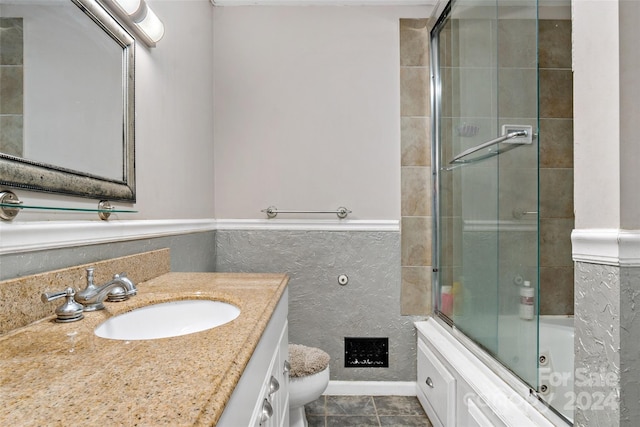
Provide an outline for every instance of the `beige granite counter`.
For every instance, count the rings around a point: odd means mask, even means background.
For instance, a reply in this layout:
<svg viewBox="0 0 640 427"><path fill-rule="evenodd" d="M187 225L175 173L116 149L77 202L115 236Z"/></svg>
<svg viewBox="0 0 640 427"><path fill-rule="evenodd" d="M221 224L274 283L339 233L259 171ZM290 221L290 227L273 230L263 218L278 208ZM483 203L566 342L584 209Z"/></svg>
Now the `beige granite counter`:
<svg viewBox="0 0 640 427"><path fill-rule="evenodd" d="M67 324L55 323L51 317L14 330L0 337L0 400L3 406L0 416L0 425L9 426L92 425L161 426L215 425L253 352L287 284L288 276L275 274L199 273L168 273L138 285L138 295L122 303L108 303L105 310L85 314L84 320ZM215 299L231 303L242 309L239 317L229 323L210 330L177 337L142 341L121 341L98 338L93 333L94 328L107 318L149 304L178 299Z"/></svg>

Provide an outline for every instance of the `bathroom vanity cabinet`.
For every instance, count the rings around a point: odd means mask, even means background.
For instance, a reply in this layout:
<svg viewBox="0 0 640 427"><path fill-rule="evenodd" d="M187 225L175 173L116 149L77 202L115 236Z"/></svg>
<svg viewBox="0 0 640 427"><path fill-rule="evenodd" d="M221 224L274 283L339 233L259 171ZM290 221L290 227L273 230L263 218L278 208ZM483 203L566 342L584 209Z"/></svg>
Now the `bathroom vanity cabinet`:
<svg viewBox="0 0 640 427"><path fill-rule="evenodd" d="M448 330L435 319L431 318L426 321L415 323L418 334L418 355L417 366L418 398L435 427L454 427L458 426L479 427L536 427L567 426L564 422L539 403L534 396L529 395L528 388L524 384L515 382L508 383L495 373L479 358L470 351ZM544 409L548 412L543 415Z"/></svg>
<svg viewBox="0 0 640 427"><path fill-rule="evenodd" d="M239 426L256 427L288 427L289 421L288 404L289 400L288 333L288 291L285 291L251 358L218 422L217 427L235 427Z"/></svg>
<svg viewBox="0 0 640 427"><path fill-rule="evenodd" d="M0 393L4 409L0 414L0 425L38 426L47 425L201 425L227 427L288 427L288 376L284 366L288 353L287 321L288 311L287 275L281 274L225 273L166 273L138 284L138 294L126 301L106 304L105 310L85 313L84 320L68 323L56 323L51 316L0 335ZM93 331L107 319L143 306L184 299L200 299L220 301L236 306L241 312L234 321L203 331L169 338L127 341L99 338ZM260 420L265 402L273 408L273 415ZM41 283L43 279L39 276L25 279L28 283ZM277 392L270 388L272 375L279 385Z"/></svg>

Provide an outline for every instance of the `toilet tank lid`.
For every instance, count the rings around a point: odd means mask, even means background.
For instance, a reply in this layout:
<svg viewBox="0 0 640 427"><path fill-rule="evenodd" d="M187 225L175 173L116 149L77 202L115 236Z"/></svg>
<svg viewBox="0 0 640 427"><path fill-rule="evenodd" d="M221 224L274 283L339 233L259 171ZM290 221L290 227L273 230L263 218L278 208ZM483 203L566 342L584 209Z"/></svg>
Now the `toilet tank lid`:
<svg viewBox="0 0 640 427"><path fill-rule="evenodd" d="M322 371L327 368L331 357L321 349L297 344L289 344L288 353L289 351L289 361L291 366L290 377L297 378L314 374Z"/></svg>

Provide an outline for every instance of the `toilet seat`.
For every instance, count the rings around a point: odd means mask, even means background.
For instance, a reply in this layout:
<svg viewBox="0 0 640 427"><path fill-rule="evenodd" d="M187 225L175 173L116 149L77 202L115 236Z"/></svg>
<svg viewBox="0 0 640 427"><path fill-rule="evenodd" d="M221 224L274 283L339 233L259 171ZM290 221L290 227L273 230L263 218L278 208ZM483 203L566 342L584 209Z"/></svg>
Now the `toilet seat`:
<svg viewBox="0 0 640 427"><path fill-rule="evenodd" d="M289 360L291 367L289 385L289 409L290 427L307 427L308 423L306 419L304 405L310 403L319 398L326 389L328 385L330 376L329 367L329 355L325 352L317 348L302 346L303 345L289 344Z"/></svg>

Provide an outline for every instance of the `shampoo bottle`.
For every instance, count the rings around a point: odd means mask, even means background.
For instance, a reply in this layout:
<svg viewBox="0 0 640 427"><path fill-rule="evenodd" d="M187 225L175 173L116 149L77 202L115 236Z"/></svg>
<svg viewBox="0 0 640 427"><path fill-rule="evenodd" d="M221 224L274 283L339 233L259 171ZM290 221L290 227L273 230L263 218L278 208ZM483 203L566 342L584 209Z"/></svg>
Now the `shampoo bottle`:
<svg viewBox="0 0 640 427"><path fill-rule="evenodd" d="M451 317L453 313L453 306L454 300L453 302L452 287L450 286L441 286L441 302L440 311L447 316Z"/></svg>
<svg viewBox="0 0 640 427"><path fill-rule="evenodd" d="M534 289L531 285L530 281L524 281L523 285L520 289L520 294L519 315L521 319L528 320L532 320L534 317Z"/></svg>
<svg viewBox="0 0 640 427"><path fill-rule="evenodd" d="M457 316L461 316L463 311L462 308L463 304L462 283L461 281L453 282L452 290L453 306L453 313Z"/></svg>

